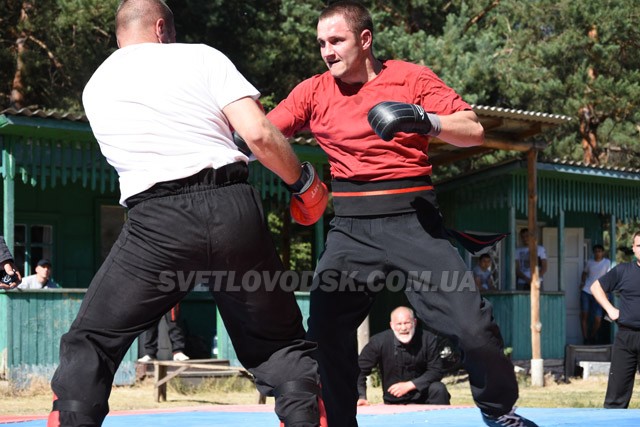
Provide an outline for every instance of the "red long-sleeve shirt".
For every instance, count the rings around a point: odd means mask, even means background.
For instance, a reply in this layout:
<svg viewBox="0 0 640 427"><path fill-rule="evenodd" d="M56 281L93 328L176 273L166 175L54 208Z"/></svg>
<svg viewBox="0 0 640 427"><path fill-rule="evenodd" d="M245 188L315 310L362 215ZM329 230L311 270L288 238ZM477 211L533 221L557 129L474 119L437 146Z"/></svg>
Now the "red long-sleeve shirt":
<svg viewBox="0 0 640 427"><path fill-rule="evenodd" d="M372 130L367 120L367 114L372 107L383 101L397 101L421 105L427 112L444 115L463 110L471 110L470 106L427 67L397 60L383 61L383 68L376 78L364 84L350 85L338 81L328 72L307 79L294 88L287 98L268 114L268 118L288 137L304 130L310 130L328 156L333 178L360 181L374 181L431 175L431 166L427 154L429 137L423 135L401 133L388 142L381 139Z"/></svg>

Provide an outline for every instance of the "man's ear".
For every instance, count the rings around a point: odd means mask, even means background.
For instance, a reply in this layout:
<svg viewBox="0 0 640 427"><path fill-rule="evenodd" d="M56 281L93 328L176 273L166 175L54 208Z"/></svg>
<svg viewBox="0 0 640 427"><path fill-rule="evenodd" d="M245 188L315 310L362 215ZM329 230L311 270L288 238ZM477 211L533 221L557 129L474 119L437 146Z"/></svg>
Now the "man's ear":
<svg viewBox="0 0 640 427"><path fill-rule="evenodd" d="M169 43L168 38L167 30L164 19L162 18L161 18L156 21L155 26L155 33L157 38L160 43Z"/></svg>
<svg viewBox="0 0 640 427"><path fill-rule="evenodd" d="M361 32L360 36L361 40L361 45L363 49L363 50L370 49L372 46L372 34L370 30L366 29Z"/></svg>

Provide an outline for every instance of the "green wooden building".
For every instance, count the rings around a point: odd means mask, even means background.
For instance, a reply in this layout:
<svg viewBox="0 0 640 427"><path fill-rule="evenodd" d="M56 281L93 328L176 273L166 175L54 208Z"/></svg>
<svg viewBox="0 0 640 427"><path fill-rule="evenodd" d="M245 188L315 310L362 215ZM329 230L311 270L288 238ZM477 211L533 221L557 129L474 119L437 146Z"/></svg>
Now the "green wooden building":
<svg viewBox="0 0 640 427"><path fill-rule="evenodd" d="M54 266L53 276L63 287L61 291L0 292L0 376L21 379L16 373L21 369L46 375L54 369L59 337L68 327L86 288L117 236L127 212L118 203L119 194L117 176L101 155L85 117L26 110L0 112L0 133L3 233L22 271L29 273L39 258L50 258ZM483 172L482 187L476 187L488 195L474 208L467 203L478 193L461 190L474 182L470 175L437 185L445 214L457 229L481 232L512 231L512 237L527 213L519 202L522 181L528 172L518 162ZM486 131L486 143L482 147L458 148L435 140L430 147L430 155L436 167L493 150L514 150L522 152L544 148L544 131L567 122L570 118L555 115L478 106L473 106ZM510 261L514 240L509 240L497 249L502 292L487 297L493 302L508 345L514 347L514 358L530 358L529 311L528 295L512 291ZM213 335L218 334L219 357L235 359L223 326L216 322L215 304L209 293L194 293L185 300L183 308L187 331L198 351L211 354ZM544 329L543 357L561 358L567 342L565 285L559 285L543 295L541 313L553 322ZM581 226L585 231L582 238L588 237L595 243L602 230L595 227L598 216L583 224L576 221L583 211L546 202L546 180L541 173L540 198L541 221L549 228L555 227L566 231ZM311 227L300 227L285 220L281 235L281 250L285 259L290 249L286 242L293 236L301 236L312 245L314 258L322 251L326 228L332 213L329 207L324 220ZM259 188L268 210L279 204L286 204L289 194L275 176L255 162L251 165L251 181ZM369 332L373 334L387 328L389 311L402 300L401 295L384 295L376 303L369 320ZM311 138L301 137L293 140L293 146L301 159L311 161L322 175L328 176L325 155ZM562 175L579 166L555 164L549 180L557 190ZM553 244L562 254L573 237L566 237ZM306 319L309 296L301 293L298 298ZM569 271L566 257L560 257L555 271ZM129 370L138 354L133 348L123 367ZM598 177L594 170L593 176L584 173L579 180L587 181ZM545 278L545 288L552 285L548 276L558 275L550 271ZM499 191L490 190L490 185L498 185ZM55 329L47 328L55 318ZM624 218L618 211L611 211L613 215ZM505 187L507 175L512 187ZM542 238L545 247L552 244ZM574 191L577 197L580 186L576 186ZM541 170L552 166L540 164ZM123 382L131 378L125 374Z"/></svg>
<svg viewBox="0 0 640 427"><path fill-rule="evenodd" d="M617 249L616 236L616 222L636 220L640 217L640 171L615 168L586 166L580 162L555 161L537 163L538 242L544 246L548 259L548 272L544 275L541 311L550 300L560 297L563 301L554 314L541 315L544 357L545 347L551 348L556 332L551 331L564 321L563 344L583 344L579 316L580 306L580 279L585 263L592 254L593 244L603 244L605 232L610 235L609 257L615 262ZM483 233L508 232L510 236L490 252L496 267L495 278L503 294L512 294L514 300L528 297L528 293L515 291L515 250L520 244L517 239L521 228L527 227L528 205L527 164L522 161L512 161L483 171L476 171L438 184L439 198L446 219L452 227L469 232ZM514 354L521 355L519 348L529 349L523 333L506 338L514 348ZM465 254L470 267L475 264L475 257ZM526 302L520 308L525 309Z"/></svg>

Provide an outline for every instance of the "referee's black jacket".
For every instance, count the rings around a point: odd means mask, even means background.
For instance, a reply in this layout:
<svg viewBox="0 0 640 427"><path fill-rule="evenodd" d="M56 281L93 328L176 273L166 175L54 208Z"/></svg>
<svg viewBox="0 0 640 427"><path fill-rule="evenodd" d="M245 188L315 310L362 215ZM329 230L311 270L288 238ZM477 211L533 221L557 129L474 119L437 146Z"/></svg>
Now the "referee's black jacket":
<svg viewBox="0 0 640 427"><path fill-rule="evenodd" d="M394 404L411 401L415 394L427 390L431 383L439 381L443 378L443 365L438 351L436 335L417 326L415 334L411 341L406 345L398 341L391 329L382 332L371 337L369 342L363 349L359 357L360 374L358 380L358 391L360 399L366 399L366 378L372 371L375 366L379 366L383 390L383 399L385 403ZM391 385L405 381L412 381L418 389L398 398L386 392Z"/></svg>

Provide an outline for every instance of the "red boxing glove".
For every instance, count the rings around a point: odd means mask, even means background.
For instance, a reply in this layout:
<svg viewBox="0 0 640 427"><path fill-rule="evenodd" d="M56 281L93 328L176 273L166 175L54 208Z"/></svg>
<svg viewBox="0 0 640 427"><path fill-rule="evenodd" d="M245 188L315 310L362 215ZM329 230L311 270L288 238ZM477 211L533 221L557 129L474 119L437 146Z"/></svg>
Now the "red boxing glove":
<svg viewBox="0 0 640 427"><path fill-rule="evenodd" d="M302 163L302 173L300 179L288 189L294 191L291 198L290 209L291 216L297 223L307 226L314 224L322 217L328 202L328 189L324 183L320 181L314 168L309 162ZM294 190L300 187L299 191Z"/></svg>

